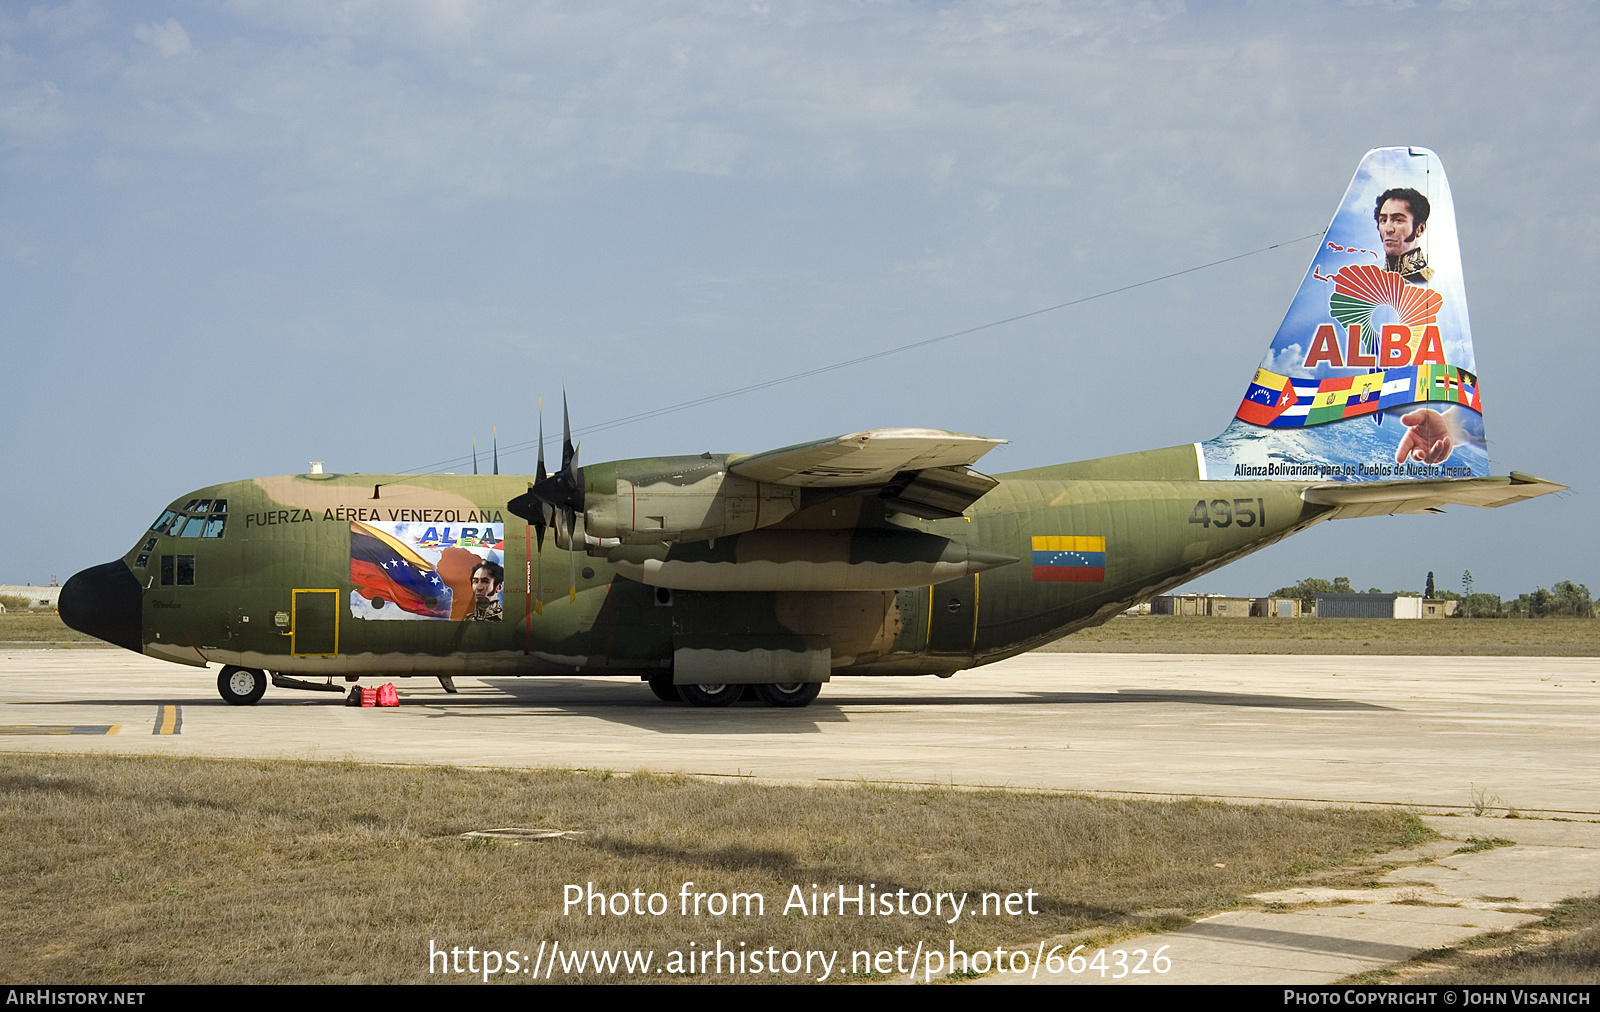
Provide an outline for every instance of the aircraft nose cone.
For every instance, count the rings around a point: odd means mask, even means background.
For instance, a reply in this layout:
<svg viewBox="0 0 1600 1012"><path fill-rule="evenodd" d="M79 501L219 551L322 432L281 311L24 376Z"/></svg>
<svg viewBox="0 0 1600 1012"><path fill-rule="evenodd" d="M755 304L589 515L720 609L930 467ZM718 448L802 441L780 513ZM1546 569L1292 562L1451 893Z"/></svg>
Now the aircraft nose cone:
<svg viewBox="0 0 1600 1012"><path fill-rule="evenodd" d="M142 592L137 579L123 562L119 560L84 570L72 576L62 588L58 600L58 612L65 624L76 630L137 652L142 652L141 608Z"/></svg>

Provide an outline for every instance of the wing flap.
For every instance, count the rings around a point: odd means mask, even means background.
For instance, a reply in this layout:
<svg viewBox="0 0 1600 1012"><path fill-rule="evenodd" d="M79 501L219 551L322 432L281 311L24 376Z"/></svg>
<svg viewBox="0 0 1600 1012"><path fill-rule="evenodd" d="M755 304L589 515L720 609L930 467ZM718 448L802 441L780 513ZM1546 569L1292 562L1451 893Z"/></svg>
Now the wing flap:
<svg viewBox="0 0 1600 1012"><path fill-rule="evenodd" d="M752 480L788 486L809 487L842 487L887 484L903 473L939 468L962 468L973 463L1004 440L932 429L896 428L863 431L756 454L728 458L730 472Z"/></svg>
<svg viewBox="0 0 1600 1012"><path fill-rule="evenodd" d="M903 472L879 492L890 508L926 519L950 519L962 515L969 506L999 484L996 479L966 467L935 467L913 472Z"/></svg>
<svg viewBox="0 0 1600 1012"><path fill-rule="evenodd" d="M1445 505L1468 505L1483 508L1494 508L1564 490L1566 486L1520 472L1512 472L1510 476L1445 479L1417 479L1385 482L1327 483L1310 486L1301 493L1304 501L1338 508L1340 518L1397 514L1435 512Z"/></svg>

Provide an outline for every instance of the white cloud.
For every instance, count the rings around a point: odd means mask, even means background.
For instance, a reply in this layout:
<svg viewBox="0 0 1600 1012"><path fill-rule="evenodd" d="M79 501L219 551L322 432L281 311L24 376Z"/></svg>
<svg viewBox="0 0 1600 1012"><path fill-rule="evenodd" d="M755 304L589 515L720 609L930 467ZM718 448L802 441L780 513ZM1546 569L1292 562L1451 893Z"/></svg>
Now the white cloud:
<svg viewBox="0 0 1600 1012"><path fill-rule="evenodd" d="M185 29L174 19L170 19L163 23L140 24L134 27L133 34L135 38L154 47L162 57L169 58L194 51Z"/></svg>

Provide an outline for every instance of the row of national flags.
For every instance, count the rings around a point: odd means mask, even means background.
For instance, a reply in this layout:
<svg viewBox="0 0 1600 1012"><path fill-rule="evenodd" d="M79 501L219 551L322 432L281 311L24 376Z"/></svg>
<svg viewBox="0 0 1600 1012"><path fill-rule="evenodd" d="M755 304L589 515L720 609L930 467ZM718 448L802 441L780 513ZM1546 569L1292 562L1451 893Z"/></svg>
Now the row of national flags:
<svg viewBox="0 0 1600 1012"><path fill-rule="evenodd" d="M1461 404L1481 413L1477 376L1459 367L1430 363L1320 380L1283 376L1259 367L1235 416L1250 424L1282 428L1318 425L1416 403L1441 402Z"/></svg>

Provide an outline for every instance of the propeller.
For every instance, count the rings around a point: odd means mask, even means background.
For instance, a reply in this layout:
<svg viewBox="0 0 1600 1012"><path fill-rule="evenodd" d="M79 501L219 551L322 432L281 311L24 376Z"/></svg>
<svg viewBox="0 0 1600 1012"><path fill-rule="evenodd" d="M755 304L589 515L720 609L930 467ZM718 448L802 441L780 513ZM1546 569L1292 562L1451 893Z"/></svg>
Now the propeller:
<svg viewBox="0 0 1600 1012"><path fill-rule="evenodd" d="M526 493L513 499L507 504L510 511L528 521L535 529L538 548L539 580L542 589L542 549L546 528L555 528L558 534L565 536L569 554L569 600L575 600L576 580L576 551L578 518L584 507L583 481L576 465L577 449L571 441L570 417L564 392L563 397L564 430L561 468L553 474L547 472L544 455L541 400L539 431L539 452L535 479ZM535 601L535 610L542 615L542 598Z"/></svg>
<svg viewBox="0 0 1600 1012"><path fill-rule="evenodd" d="M584 492L582 480L576 465L578 451L571 438L570 418L566 394L563 390L563 429L562 462L560 470L535 484L530 492L554 509L564 528L569 556L569 601L575 601L576 589L576 563L578 518L584 508Z"/></svg>

